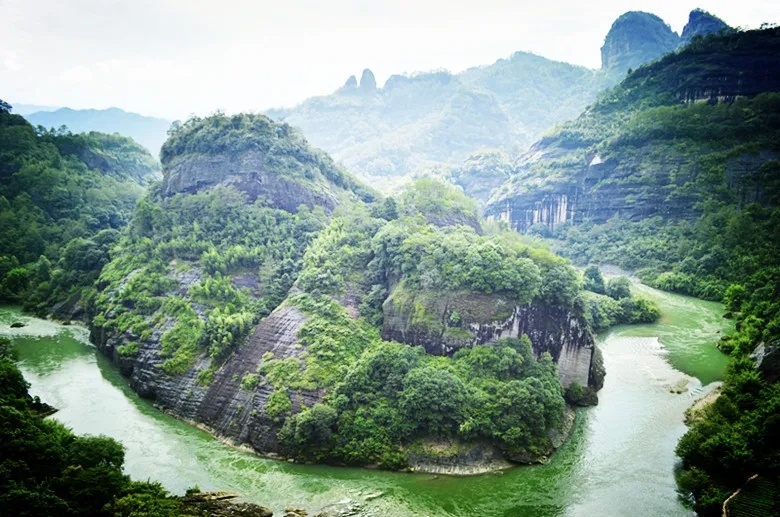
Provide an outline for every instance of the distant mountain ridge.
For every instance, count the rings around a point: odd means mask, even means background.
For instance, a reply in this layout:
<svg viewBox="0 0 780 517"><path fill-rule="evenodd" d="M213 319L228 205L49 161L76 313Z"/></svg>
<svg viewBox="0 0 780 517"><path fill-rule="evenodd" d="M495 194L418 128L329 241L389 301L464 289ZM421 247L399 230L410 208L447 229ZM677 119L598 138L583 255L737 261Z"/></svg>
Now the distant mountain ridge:
<svg viewBox="0 0 780 517"><path fill-rule="evenodd" d="M359 176L401 176L436 165L460 163L476 150L486 147L520 151L556 121L575 116L609 84L607 77L596 71L547 59L530 53L518 52L491 65L472 68L458 74L441 71L408 76L394 75L379 89L370 70L365 70L360 82L351 76L342 88L329 95L309 99L294 108L269 110L265 114L299 128L314 145L323 148Z"/></svg>
<svg viewBox="0 0 780 517"><path fill-rule="evenodd" d="M131 138L146 148L156 157L167 137L167 132L172 122L167 120L125 111L120 108L75 110L67 107L49 111L40 111L22 115L34 126L40 125L49 128L58 128L64 125L74 133L78 133L94 131L111 134L118 133Z"/></svg>
<svg viewBox="0 0 780 517"><path fill-rule="evenodd" d="M615 21L602 47L603 67L599 71L556 61L521 51L490 65L471 68L458 74L440 71L410 75L392 75L380 89L371 70L364 70L360 81L352 75L342 87L329 95L310 98L293 108L268 110L265 114L299 128L314 145L323 148L352 172L364 178L382 176L393 177L406 176L440 166L458 166L470 156L489 148L516 156L556 123L575 117L605 89L618 83L629 68L635 68L675 50L696 36L728 27L724 22L704 11L692 11L682 38L657 16L641 12L628 12Z"/></svg>

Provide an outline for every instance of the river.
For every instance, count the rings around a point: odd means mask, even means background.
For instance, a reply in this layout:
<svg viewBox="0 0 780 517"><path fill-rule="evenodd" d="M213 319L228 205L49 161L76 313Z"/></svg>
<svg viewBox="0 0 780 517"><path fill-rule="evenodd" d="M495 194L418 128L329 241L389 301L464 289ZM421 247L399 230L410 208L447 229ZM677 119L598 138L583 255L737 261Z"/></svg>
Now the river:
<svg viewBox="0 0 780 517"><path fill-rule="evenodd" d="M712 345L728 327L720 305L637 286L641 293L659 302L663 315L657 324L614 328L598 338L608 372L598 406L579 411L573 438L545 465L514 468L501 473L464 478L294 464L264 459L226 446L199 430L162 413L134 393L111 363L88 344L87 333L83 327L62 325L22 315L17 308L0 307L0 335L11 336L20 355L20 367L31 386L30 392L59 409L53 417L82 434L103 434L120 440L126 447L126 472L135 478L158 480L172 492L181 493L190 486L239 492L247 500L271 507L278 516L286 506L305 507L312 513L331 505L360 508L360 516L531 516L535 517L624 516L690 516L677 498L673 471L676 461L674 446L685 430L682 412L711 386L701 385L721 379L727 360ZM669 391L681 381L688 381L688 392L676 395ZM24 328L10 329L11 322L25 322Z"/></svg>

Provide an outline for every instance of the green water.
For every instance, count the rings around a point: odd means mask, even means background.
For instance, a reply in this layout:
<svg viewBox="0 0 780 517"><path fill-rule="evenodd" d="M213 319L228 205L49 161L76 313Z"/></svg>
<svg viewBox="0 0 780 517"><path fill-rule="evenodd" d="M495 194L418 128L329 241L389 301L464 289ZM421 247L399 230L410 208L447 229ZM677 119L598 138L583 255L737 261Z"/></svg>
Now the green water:
<svg viewBox="0 0 780 517"><path fill-rule="evenodd" d="M126 447L126 471L135 478L159 480L172 492L180 493L191 486L240 492L246 500L268 505L278 514L289 504L315 510L331 506L359 505L360 515L385 516L617 516L628 515L689 516L676 497L673 470L675 464L674 445L684 430L682 413L703 390L700 382L672 368L669 362L707 382L718 379L726 360L709 347L725 329L718 305L649 290L644 293L657 298L664 311L664 319L657 325L618 328L599 338L608 373L598 407L580 411L572 440L554 455L549 465L515 468L502 473L462 478L295 464L267 460L226 446L206 434L159 411L135 395L111 364L87 344L86 330L22 316L16 308L0 308L0 335L10 335L20 353L20 366L31 385L30 391L61 410L53 416L80 433L104 434L122 441ZM684 378L689 380L691 391L673 396L668 388ZM14 330L8 326L15 321L25 321L26 327Z"/></svg>

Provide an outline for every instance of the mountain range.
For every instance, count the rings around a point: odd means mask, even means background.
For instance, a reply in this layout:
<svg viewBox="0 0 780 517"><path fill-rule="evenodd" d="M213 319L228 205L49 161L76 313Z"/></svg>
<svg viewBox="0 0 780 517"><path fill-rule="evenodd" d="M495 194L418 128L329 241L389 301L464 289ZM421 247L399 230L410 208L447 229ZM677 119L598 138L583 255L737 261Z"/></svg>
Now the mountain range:
<svg viewBox="0 0 780 517"><path fill-rule="evenodd" d="M353 76L338 90L329 95L311 98L292 108L266 111L270 117L298 127L314 145L325 150L359 177L403 176L444 165L458 165L472 154L493 148L514 155L518 154L556 123L575 117L605 89L618 83L629 69L658 58L686 44L696 36L729 28L722 20L699 9L691 13L681 37L657 16L642 12L628 12L614 21L602 48L602 68L595 70L554 61L534 54L519 52L489 65L472 68L457 74L443 71L410 75L392 75L380 89L371 70L364 70L360 82Z"/></svg>
<svg viewBox="0 0 780 517"><path fill-rule="evenodd" d="M22 105L21 112L16 105L14 111L22 115L33 125L56 129L65 126L72 132L77 133L95 131L109 134L118 133L131 138L143 146L156 157L166 138L171 122L164 119L146 116L116 108L102 109L89 109L75 110L67 107L63 108L24 113L32 107Z"/></svg>

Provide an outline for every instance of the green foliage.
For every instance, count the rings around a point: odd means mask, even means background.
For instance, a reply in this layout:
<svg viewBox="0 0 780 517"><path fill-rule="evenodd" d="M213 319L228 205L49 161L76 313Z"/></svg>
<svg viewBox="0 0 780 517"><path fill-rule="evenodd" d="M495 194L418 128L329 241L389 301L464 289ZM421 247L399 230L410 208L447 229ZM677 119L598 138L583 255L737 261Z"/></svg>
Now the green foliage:
<svg viewBox="0 0 780 517"><path fill-rule="evenodd" d="M203 334L204 325L195 312L191 311L181 315L175 325L162 335L160 356L167 358L161 367L170 375L182 374L188 370L195 361L198 350L197 346Z"/></svg>
<svg viewBox="0 0 780 517"><path fill-rule="evenodd" d="M606 294L606 289L604 279L598 266L590 265L584 270L584 276L583 289L599 294Z"/></svg>
<svg viewBox="0 0 780 517"><path fill-rule="evenodd" d="M451 290L466 289L488 294L505 292L522 303L530 302L538 293L543 280L540 265L545 268L547 264L537 264L535 251L502 235L480 236L465 226L440 228L432 225L423 225L416 219L401 219L389 223L373 238L374 259L369 266L376 268L378 278L404 278L412 287L424 290Z"/></svg>
<svg viewBox="0 0 780 517"><path fill-rule="evenodd" d="M276 418L289 413L292 408L292 403L286 389L275 389L269 397L265 409L267 414L272 418Z"/></svg>
<svg viewBox="0 0 780 517"><path fill-rule="evenodd" d="M242 377L241 382L241 389L249 391L254 390L257 386L259 382L259 378L258 374L254 373L247 373Z"/></svg>
<svg viewBox="0 0 780 517"><path fill-rule="evenodd" d="M488 439L512 454L540 453L549 447L547 431L561 424L564 407L562 392L554 364L548 354L535 362L527 336L520 340L504 340L494 345L462 349L452 358L436 358L427 355L419 348L374 340L350 366L323 403L318 425L311 424L314 415L307 410L287 419L279 436L287 454L300 459L335 461L357 464L375 463L386 468L398 468L404 465L402 449L421 437L451 437L463 440ZM317 429L317 441L312 441L312 429Z"/></svg>
<svg viewBox="0 0 780 517"><path fill-rule="evenodd" d="M117 352L120 356L125 357L131 357L137 355L139 351L139 342L131 342L120 346L117 348Z"/></svg>
<svg viewBox="0 0 780 517"><path fill-rule="evenodd" d="M0 456L0 504L7 514L33 517L43 515L56 517L85 516L157 516L174 517L180 515L178 501L169 497L159 484L132 482L123 472L124 450L121 444L107 437L79 436L55 421L42 419L38 411L39 401L32 399L27 392L27 384L14 364L6 358L0 358Z"/></svg>
<svg viewBox="0 0 780 517"><path fill-rule="evenodd" d="M68 132L35 130L22 117L0 110L0 251L0 299L25 302L27 308L44 312L53 304L66 299L92 284L108 259L108 251L116 241L117 231L125 225L136 202L142 193L142 187L158 170L155 160L142 148L125 137L95 133L75 135Z"/></svg>
<svg viewBox="0 0 780 517"><path fill-rule="evenodd" d="M539 298L549 304L559 306L572 306L577 296L581 289L581 282L578 273L571 267L562 263L555 265L547 270L543 278L542 284L539 290Z"/></svg>
<svg viewBox="0 0 780 517"><path fill-rule="evenodd" d="M448 184L424 177L415 181L403 190L400 197L400 213L409 216L414 216L420 213L429 221L435 224L452 224L456 223L478 225L477 204L458 189Z"/></svg>
<svg viewBox="0 0 780 517"><path fill-rule="evenodd" d="M624 276L619 276L609 280L606 285L606 290L605 294L615 300L620 300L631 297L631 292L630 288L631 284L629 279Z"/></svg>

